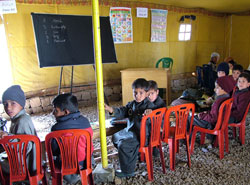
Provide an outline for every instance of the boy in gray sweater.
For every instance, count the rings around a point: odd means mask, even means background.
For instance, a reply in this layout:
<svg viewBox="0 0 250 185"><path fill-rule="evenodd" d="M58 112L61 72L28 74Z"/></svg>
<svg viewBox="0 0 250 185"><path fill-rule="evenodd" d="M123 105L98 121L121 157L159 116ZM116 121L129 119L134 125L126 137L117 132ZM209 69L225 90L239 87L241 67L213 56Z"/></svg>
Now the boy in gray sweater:
<svg viewBox="0 0 250 185"><path fill-rule="evenodd" d="M4 106L5 111L10 118L11 120L11 125L9 131L9 133L2 131L0 131L0 139L8 135L13 135L17 134L21 135L25 134L30 135L37 135L36 131L30 116L26 113L24 108L26 100L25 95L23 91L19 85L14 85L10 87L3 93L2 98L2 102ZM27 150L28 156L27 154L28 168L32 171L30 172L35 171L36 167L35 150L33 150L33 144L29 143ZM3 171L7 173L9 173L9 168L8 161L6 160L2 160L4 161L0 162Z"/></svg>

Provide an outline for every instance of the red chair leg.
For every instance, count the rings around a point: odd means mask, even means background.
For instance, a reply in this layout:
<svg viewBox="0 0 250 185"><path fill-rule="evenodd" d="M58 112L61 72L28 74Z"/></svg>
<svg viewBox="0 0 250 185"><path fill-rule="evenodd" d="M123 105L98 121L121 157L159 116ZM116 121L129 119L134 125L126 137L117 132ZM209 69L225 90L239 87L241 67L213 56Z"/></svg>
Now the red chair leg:
<svg viewBox="0 0 250 185"><path fill-rule="evenodd" d="M162 145L160 144L159 148L161 161L162 165L162 169L164 174L166 173L165 162L164 158L164 154L162 150Z"/></svg>
<svg viewBox="0 0 250 185"><path fill-rule="evenodd" d="M227 153L229 153L229 143L228 132L228 128L226 128L224 132L225 140L225 148Z"/></svg>
<svg viewBox="0 0 250 185"><path fill-rule="evenodd" d="M200 145L203 145L205 142L205 138L206 134L205 133L201 133L200 141Z"/></svg>
<svg viewBox="0 0 250 185"><path fill-rule="evenodd" d="M236 129L237 128L233 127L233 137L236 138Z"/></svg>
<svg viewBox="0 0 250 185"><path fill-rule="evenodd" d="M223 159L224 157L224 136L223 132L219 132L218 136L219 146L219 151L220 159Z"/></svg>
<svg viewBox="0 0 250 185"><path fill-rule="evenodd" d="M179 140L176 140L175 147L176 145L175 149L175 153L179 153Z"/></svg>
<svg viewBox="0 0 250 185"><path fill-rule="evenodd" d="M88 175L88 181L89 185L94 185L93 174L92 173Z"/></svg>
<svg viewBox="0 0 250 185"><path fill-rule="evenodd" d="M153 171L152 168L153 170L152 165L152 151L148 151L150 150L147 148L145 148L145 157L147 166L148 176L149 181L152 181L153 179ZM150 156L150 152L151 154L151 159Z"/></svg>
<svg viewBox="0 0 250 185"><path fill-rule="evenodd" d="M241 125L243 126L240 127L241 133L240 131L241 136L240 134L241 141L241 144L244 145L245 143L245 123Z"/></svg>
<svg viewBox="0 0 250 185"><path fill-rule="evenodd" d="M196 132L195 128L192 135L191 144L190 151L192 155L193 153L194 147L197 130Z"/></svg>
<svg viewBox="0 0 250 185"><path fill-rule="evenodd" d="M174 139L168 139L169 147L170 161L170 168L173 172L175 169L175 146L176 148L175 144Z"/></svg>
<svg viewBox="0 0 250 185"><path fill-rule="evenodd" d="M213 145L214 149L216 147L218 147L218 135L216 135L216 138Z"/></svg>
<svg viewBox="0 0 250 185"><path fill-rule="evenodd" d="M185 141L186 139L186 147L187 155L188 163L189 169L191 167L191 163L190 154L189 142L189 138L187 135Z"/></svg>

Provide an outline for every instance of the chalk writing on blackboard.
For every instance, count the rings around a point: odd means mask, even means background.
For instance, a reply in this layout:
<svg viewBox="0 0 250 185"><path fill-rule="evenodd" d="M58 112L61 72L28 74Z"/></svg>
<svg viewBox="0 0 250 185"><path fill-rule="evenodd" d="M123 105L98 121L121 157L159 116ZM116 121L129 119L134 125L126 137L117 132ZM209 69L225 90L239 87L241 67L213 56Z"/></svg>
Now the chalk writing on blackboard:
<svg viewBox="0 0 250 185"><path fill-rule="evenodd" d="M45 67L66 66L95 64L94 56L93 43L92 20L92 16L66 15L45 14L31 13L32 17L33 23L36 42L36 46L39 62L39 67ZM113 40L110 24L109 17L100 17L101 38L102 52L102 63L115 63L117 62Z"/></svg>

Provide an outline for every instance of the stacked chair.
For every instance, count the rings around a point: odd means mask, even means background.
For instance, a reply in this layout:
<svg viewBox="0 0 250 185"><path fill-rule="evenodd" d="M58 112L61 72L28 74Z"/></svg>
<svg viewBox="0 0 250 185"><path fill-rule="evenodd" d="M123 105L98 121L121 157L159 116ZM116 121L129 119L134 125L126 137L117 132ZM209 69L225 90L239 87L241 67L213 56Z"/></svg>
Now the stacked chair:
<svg viewBox="0 0 250 185"><path fill-rule="evenodd" d="M164 115L165 115L166 109L167 108L162 108L152 111L152 113L147 116L143 117L141 122L140 137L140 147L139 152L141 152L141 160L144 161L144 155L146 159L146 161L148 174L148 178L150 181L153 180L153 162L152 155L153 149L154 147L158 149L160 153L161 162L162 166L163 173L165 173L165 166L164 155L162 150L161 139L161 127ZM147 125L150 125L150 135L150 139L151 140L147 141L147 134L149 131L147 132Z"/></svg>
<svg viewBox="0 0 250 185"><path fill-rule="evenodd" d="M187 133L187 125L189 114L191 113L190 127L191 126L194 118L195 106L194 104L181 104L183 105L179 105L168 108L164 120L164 126L163 130L162 141L168 144L169 146L170 164L170 168L173 172L175 169L175 158L176 152L179 152L179 140L185 140L187 154L188 162L188 166L191 167L190 153L189 146L189 133ZM175 126L171 126L170 123L170 115L174 115L176 120L175 122ZM191 131L191 129L188 130Z"/></svg>

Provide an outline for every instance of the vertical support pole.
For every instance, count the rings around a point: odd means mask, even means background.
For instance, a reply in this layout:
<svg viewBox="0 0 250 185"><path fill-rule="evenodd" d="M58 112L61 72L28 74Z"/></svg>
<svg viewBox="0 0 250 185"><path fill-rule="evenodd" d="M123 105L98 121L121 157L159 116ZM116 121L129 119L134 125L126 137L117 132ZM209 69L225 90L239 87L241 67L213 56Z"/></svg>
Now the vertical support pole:
<svg viewBox="0 0 250 185"><path fill-rule="evenodd" d="M70 91L72 95L73 83L73 78L74 70L74 66L72 66L71 77L71 91Z"/></svg>
<svg viewBox="0 0 250 185"><path fill-rule="evenodd" d="M60 94L61 86L62 76L63 70L63 66L61 67L60 76L59 84L58 91L58 96Z"/></svg>
<svg viewBox="0 0 250 185"><path fill-rule="evenodd" d="M99 7L99 0L92 0L92 20L93 24L94 42L95 63L96 67L96 76L97 92L99 119L99 124L100 134L101 146L102 166L103 168L107 168L108 166L107 152L106 131L105 120L104 99L103 79L102 62L101 43L100 28Z"/></svg>

